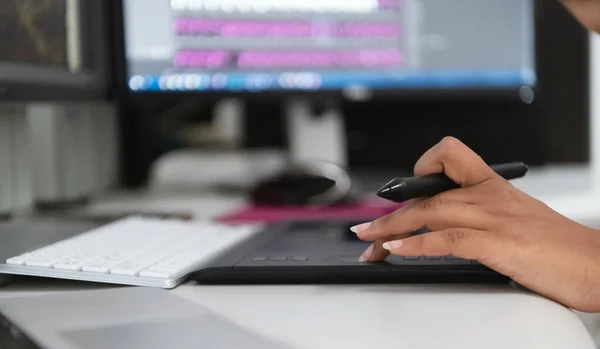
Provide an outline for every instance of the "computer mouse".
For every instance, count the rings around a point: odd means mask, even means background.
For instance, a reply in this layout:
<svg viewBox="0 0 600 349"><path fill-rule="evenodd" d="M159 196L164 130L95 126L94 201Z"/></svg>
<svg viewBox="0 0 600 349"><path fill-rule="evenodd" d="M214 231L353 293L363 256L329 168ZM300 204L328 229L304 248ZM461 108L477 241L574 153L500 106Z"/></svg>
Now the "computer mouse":
<svg viewBox="0 0 600 349"><path fill-rule="evenodd" d="M255 205L270 206L328 206L353 201L355 197L355 188L350 177L347 172L338 166L327 163L306 163L292 165L279 172L260 181L250 190L250 199Z"/></svg>

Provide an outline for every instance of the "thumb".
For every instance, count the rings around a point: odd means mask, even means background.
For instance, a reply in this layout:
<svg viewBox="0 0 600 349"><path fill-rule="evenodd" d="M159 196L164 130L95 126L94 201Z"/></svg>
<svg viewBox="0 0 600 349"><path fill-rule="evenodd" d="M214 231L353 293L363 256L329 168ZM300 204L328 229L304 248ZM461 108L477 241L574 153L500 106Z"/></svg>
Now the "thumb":
<svg viewBox="0 0 600 349"><path fill-rule="evenodd" d="M451 137L446 137L440 142L425 153L417 162L414 169L414 174L418 176L436 173L443 173L455 182L462 187L477 185L498 176L479 156L464 144L455 138Z"/></svg>

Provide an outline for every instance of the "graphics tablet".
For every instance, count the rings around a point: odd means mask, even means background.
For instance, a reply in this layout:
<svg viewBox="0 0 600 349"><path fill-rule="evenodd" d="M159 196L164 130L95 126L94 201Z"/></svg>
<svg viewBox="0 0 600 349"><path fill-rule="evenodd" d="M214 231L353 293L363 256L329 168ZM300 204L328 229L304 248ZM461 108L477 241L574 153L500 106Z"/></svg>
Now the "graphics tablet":
<svg viewBox="0 0 600 349"><path fill-rule="evenodd" d="M508 278L474 261L461 259L450 256L428 257L411 257L389 256L385 261L378 263L359 262L359 257L370 243L359 240L348 228L362 222L346 221L294 221L275 224L245 243L236 247L204 267L190 274L191 279L203 284L288 284L311 283L473 283L484 282L510 282Z"/></svg>

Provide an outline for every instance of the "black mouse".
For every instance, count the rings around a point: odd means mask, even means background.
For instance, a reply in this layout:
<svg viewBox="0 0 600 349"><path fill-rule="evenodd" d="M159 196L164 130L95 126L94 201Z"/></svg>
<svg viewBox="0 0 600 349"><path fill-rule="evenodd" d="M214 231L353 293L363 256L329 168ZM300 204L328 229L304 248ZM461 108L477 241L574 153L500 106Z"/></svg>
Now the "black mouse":
<svg viewBox="0 0 600 349"><path fill-rule="evenodd" d="M250 191L250 199L254 204L266 206L329 206L353 201L355 188L349 176L344 170L337 166L325 163L326 164L312 164L294 165L274 175L259 181Z"/></svg>

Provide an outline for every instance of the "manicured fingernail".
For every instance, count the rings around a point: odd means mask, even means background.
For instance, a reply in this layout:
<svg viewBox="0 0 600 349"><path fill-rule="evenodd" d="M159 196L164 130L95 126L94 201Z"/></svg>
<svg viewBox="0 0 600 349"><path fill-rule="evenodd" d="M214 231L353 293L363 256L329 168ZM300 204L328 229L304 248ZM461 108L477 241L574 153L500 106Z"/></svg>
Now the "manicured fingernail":
<svg viewBox="0 0 600 349"><path fill-rule="evenodd" d="M373 251L373 245L370 245L363 253L360 257L359 260L359 262L364 262L368 261Z"/></svg>
<svg viewBox="0 0 600 349"><path fill-rule="evenodd" d="M353 232L357 234L362 232L366 230L370 227L372 223L371 222L367 222L367 223L360 224L352 227L349 229Z"/></svg>
<svg viewBox="0 0 600 349"><path fill-rule="evenodd" d="M399 249L403 244L403 240L395 240L397 241L392 241L386 242L382 245L384 249L389 250Z"/></svg>

